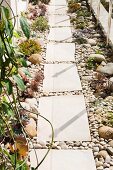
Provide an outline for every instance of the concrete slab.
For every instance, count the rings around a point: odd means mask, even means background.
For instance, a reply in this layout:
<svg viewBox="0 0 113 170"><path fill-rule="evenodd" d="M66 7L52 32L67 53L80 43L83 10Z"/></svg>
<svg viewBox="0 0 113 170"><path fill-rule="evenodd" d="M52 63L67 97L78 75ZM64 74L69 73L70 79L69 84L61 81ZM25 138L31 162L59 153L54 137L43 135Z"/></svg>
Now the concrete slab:
<svg viewBox="0 0 113 170"><path fill-rule="evenodd" d="M48 43L47 45L46 60L47 61L73 61L74 63L75 59L74 57L75 53L75 44L73 43Z"/></svg>
<svg viewBox="0 0 113 170"><path fill-rule="evenodd" d="M51 150L44 162L43 162L39 168L39 170L76 170L96 170L95 162L93 156L92 150ZM32 150L30 154L31 164L32 167L36 167L37 166L36 162L36 158L34 150ZM39 161L40 162L43 158L47 151L48 150L36 150L36 153L38 157Z"/></svg>
<svg viewBox="0 0 113 170"><path fill-rule="evenodd" d="M50 3L50 5L59 6L63 5L64 6L68 5L67 4L66 0L51 0Z"/></svg>
<svg viewBox="0 0 113 170"><path fill-rule="evenodd" d="M65 6L55 6L49 5L48 10L49 15L66 15L68 8Z"/></svg>
<svg viewBox="0 0 113 170"><path fill-rule="evenodd" d="M50 15L49 18L49 23L50 27L62 27L62 26L66 27L70 27L71 25L70 24L70 20L69 16L65 15Z"/></svg>
<svg viewBox="0 0 113 170"><path fill-rule="evenodd" d="M60 92L67 91L82 90L80 79L78 74L77 69L75 64L45 64L44 69L44 78L45 76L43 83L43 91L46 92Z"/></svg>
<svg viewBox="0 0 113 170"><path fill-rule="evenodd" d="M87 115L84 98L83 95L76 95L74 96L60 96L44 97L40 98L39 103L39 112L49 120L52 124L54 128L55 137L54 140L57 141L89 141L91 140L88 121ZM40 118L39 117L38 124L38 139L42 140L47 141L51 140L51 128L49 124L44 120Z"/></svg>
<svg viewBox="0 0 113 170"><path fill-rule="evenodd" d="M72 42L72 37L71 28L69 27L62 27L60 28L50 28L50 32L48 36L48 40L52 41L67 42Z"/></svg>

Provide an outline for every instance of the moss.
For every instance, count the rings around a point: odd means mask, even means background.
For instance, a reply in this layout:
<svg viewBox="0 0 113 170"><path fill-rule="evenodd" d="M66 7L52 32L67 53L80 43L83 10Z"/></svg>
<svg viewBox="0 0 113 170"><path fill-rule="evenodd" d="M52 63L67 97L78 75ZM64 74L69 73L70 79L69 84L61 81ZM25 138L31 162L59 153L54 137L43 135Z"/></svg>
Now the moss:
<svg viewBox="0 0 113 170"><path fill-rule="evenodd" d="M47 19L45 17L41 16L39 18L38 16L35 20L32 25L32 28L35 32L37 30L42 32L49 28Z"/></svg>
<svg viewBox="0 0 113 170"><path fill-rule="evenodd" d="M35 53L40 53L41 51L41 46L37 41L33 40L27 40L23 42L19 45L19 48L20 52L27 56L29 56Z"/></svg>

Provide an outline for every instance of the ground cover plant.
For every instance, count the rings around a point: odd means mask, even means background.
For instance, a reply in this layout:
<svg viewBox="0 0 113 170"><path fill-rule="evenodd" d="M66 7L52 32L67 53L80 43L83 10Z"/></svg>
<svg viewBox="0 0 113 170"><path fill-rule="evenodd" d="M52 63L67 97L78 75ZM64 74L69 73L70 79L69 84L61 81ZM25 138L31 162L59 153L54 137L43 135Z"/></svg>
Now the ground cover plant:
<svg viewBox="0 0 113 170"><path fill-rule="evenodd" d="M44 117L38 114L37 110L28 110L23 107L21 100L25 100L22 96L23 94L25 98L25 93L29 94L34 92L38 90L39 83L43 78L40 72L36 72L35 76L32 78L29 71L27 67L26 56L37 52L41 51L41 46L34 41L30 39L30 28L28 23L25 17L21 16L20 19L21 32L23 31L22 35L24 34L26 41L31 42L32 46L38 45L38 51L30 50L33 51L29 54L24 53L24 51L19 52L18 44L14 44L13 37L15 34L15 38L20 36L18 33L14 31L15 24L16 20L13 11L10 6L6 7L2 4L3 0L0 4L0 170L29 170L30 166L28 152L29 154L29 142L33 142L31 140L37 133L36 129L33 129L33 133L28 132L28 127L32 128L31 120L36 124L35 119L28 117L32 113L35 117L39 116L49 123L52 129L52 140L47 152L42 161L39 163L37 159L37 165L35 169L37 169L44 160L48 153L51 148L53 140L53 128L51 122ZM10 16L10 12L12 12L12 16ZM26 85L29 81L29 86ZM29 50L27 45L28 52ZM26 49L26 47L23 48Z"/></svg>

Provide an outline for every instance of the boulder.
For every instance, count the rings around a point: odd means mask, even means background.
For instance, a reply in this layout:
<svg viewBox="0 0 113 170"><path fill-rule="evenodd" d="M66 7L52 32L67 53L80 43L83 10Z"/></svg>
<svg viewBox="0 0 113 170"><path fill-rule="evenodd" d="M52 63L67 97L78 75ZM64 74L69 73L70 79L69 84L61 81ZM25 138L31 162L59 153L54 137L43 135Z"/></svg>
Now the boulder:
<svg viewBox="0 0 113 170"><path fill-rule="evenodd" d="M97 69L97 71L104 74L113 75L113 63L108 63L104 66L99 66Z"/></svg>
<svg viewBox="0 0 113 170"><path fill-rule="evenodd" d="M113 128L106 126L102 126L104 127L100 127L99 130L99 135L101 138L108 139L113 139Z"/></svg>
<svg viewBox="0 0 113 170"><path fill-rule="evenodd" d="M100 63L103 61L106 61L105 57L103 56L105 55L99 54L92 54L89 56L89 60L90 58L94 60L95 62Z"/></svg>
<svg viewBox="0 0 113 170"><path fill-rule="evenodd" d="M35 64L40 64L42 61L42 56L39 54L32 54L28 59L31 63L37 65Z"/></svg>

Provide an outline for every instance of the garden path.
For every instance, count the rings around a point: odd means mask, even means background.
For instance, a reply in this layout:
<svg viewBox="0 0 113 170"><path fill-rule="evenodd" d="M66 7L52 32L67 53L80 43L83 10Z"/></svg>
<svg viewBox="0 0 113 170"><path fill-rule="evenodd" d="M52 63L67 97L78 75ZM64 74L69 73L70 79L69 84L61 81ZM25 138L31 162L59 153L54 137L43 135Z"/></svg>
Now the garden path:
<svg viewBox="0 0 113 170"><path fill-rule="evenodd" d="M82 142L87 141L91 141L90 131L89 129L88 118L85 103L84 97L82 93L82 88L74 57L75 53L75 46L72 42L72 38L71 27L69 17L67 14L67 5L66 0L51 0L49 8L49 18L50 32L48 38L47 50L46 55L46 60L48 64L45 64L44 69L44 76L45 78L43 84L43 89L45 93L54 92L68 92L75 91L77 92L73 95L64 94L64 95L44 97L40 98L39 103L39 110L41 114L51 121L53 125L55 134L54 141L61 141L59 142L67 141L71 142L72 141L80 141ZM96 168L93 156L92 149L85 150L81 149L81 150L62 149L60 150L51 150L47 158L39 168L39 170L76 170L74 169L81 170L96 170ZM48 125L42 118L38 122L38 138L43 141L51 141L51 129ZM36 168L36 162L35 153L33 149L30 154L31 160L31 165ZM38 155L40 161L48 150L42 149L37 149L36 151Z"/></svg>

